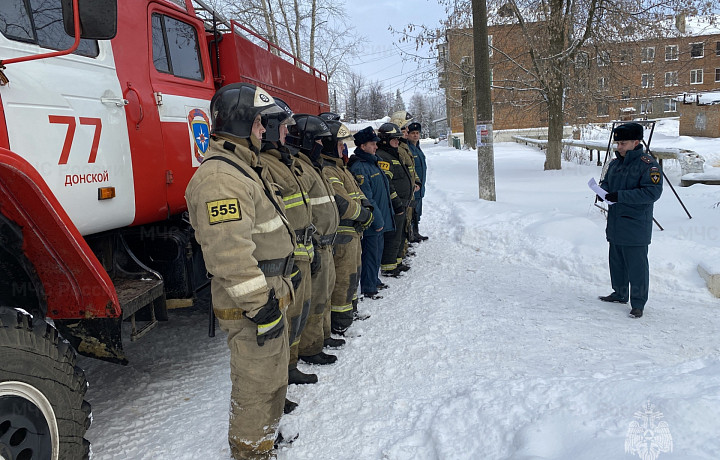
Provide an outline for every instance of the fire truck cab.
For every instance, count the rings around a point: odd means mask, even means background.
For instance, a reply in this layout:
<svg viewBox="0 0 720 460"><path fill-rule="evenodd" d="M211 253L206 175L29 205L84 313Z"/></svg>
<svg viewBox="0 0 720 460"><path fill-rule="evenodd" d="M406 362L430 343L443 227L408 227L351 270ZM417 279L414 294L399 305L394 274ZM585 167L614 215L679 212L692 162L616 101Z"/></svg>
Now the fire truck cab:
<svg viewBox="0 0 720 460"><path fill-rule="evenodd" d="M226 20L199 0L15 0L0 1L0 458L85 458L90 448L83 436L88 427L90 406L83 399L86 383L83 372L75 366L75 352L119 363L128 362L122 350L122 322L131 323L130 340L137 340L167 317L167 302L184 303L208 282L202 255L186 216L185 188L208 147L211 126L209 102L216 89L225 84L246 81L265 88L270 94L282 97L296 112L319 113L329 109L326 76L235 22Z"/></svg>

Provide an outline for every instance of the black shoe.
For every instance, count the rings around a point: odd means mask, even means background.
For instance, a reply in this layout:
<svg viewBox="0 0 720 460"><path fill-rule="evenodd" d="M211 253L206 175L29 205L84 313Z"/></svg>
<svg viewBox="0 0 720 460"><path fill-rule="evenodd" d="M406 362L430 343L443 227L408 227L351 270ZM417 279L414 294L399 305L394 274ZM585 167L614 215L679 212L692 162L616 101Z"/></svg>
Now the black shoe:
<svg viewBox="0 0 720 460"><path fill-rule="evenodd" d="M291 401L286 398L285 401L283 412L285 414L289 414L299 405L296 403Z"/></svg>
<svg viewBox="0 0 720 460"><path fill-rule="evenodd" d="M307 374L302 372L296 368L289 370L288 384L312 384L317 383L318 379L317 374Z"/></svg>
<svg viewBox="0 0 720 460"><path fill-rule="evenodd" d="M412 268L408 265L403 264L405 263L399 263L397 269L401 272L405 272L410 270Z"/></svg>
<svg viewBox="0 0 720 460"><path fill-rule="evenodd" d="M313 364L324 365L335 363L337 361L337 357L334 355L330 355L325 353L321 351L320 353L314 355L308 356L299 356L299 359L307 363Z"/></svg>
<svg viewBox="0 0 720 460"><path fill-rule="evenodd" d="M324 347L334 348L338 348L345 344L346 340L329 337L329 338L324 339Z"/></svg>
<svg viewBox="0 0 720 460"><path fill-rule="evenodd" d="M421 241L419 242L425 241L429 239L429 237L421 235L418 233L416 233L415 237Z"/></svg>
<svg viewBox="0 0 720 460"><path fill-rule="evenodd" d="M602 301L606 302L621 303L625 304L629 301L626 299L624 299L616 293L614 291L613 293L607 296L603 296L597 297Z"/></svg>
<svg viewBox="0 0 720 460"><path fill-rule="evenodd" d="M378 290L383 290L389 288L389 286L388 285L384 283L380 283L377 287Z"/></svg>
<svg viewBox="0 0 720 460"><path fill-rule="evenodd" d="M383 297L376 292L376 293L367 293L363 294L361 299L364 300L373 300L382 299Z"/></svg>
<svg viewBox="0 0 720 460"><path fill-rule="evenodd" d="M285 447L288 446L294 442L299 436L299 434L295 434L295 435L287 439L283 437L282 433L278 432L278 434L274 442L274 448L277 449L281 447Z"/></svg>
<svg viewBox="0 0 720 460"><path fill-rule="evenodd" d="M414 235L413 237L408 239L408 242L411 243L418 243L422 241L418 236Z"/></svg>
<svg viewBox="0 0 720 460"><path fill-rule="evenodd" d="M632 308L629 314L629 317L634 318L639 318L643 316L643 311L642 309L638 309Z"/></svg>

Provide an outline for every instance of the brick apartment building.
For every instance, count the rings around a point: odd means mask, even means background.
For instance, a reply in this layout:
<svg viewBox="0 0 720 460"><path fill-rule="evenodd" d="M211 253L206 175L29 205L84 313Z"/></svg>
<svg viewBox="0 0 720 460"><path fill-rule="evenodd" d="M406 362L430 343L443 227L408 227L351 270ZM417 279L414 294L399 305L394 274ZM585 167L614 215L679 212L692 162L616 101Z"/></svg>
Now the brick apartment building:
<svg viewBox="0 0 720 460"><path fill-rule="evenodd" d="M590 45L577 54L568 79L565 103L565 124L600 123L615 120L641 117L654 118L680 115L684 106L676 97L685 93L695 93L720 89L720 18L715 18L716 24L708 18L696 17L678 17L676 21L677 33L673 37L639 40L628 37L598 49ZM490 59L495 130L547 127L547 109L538 92L532 90L533 83L519 66L531 66L531 61L519 26L515 24L489 25L488 31L491 48ZM474 101L472 60L473 54L472 29L451 29L446 32L446 43L439 46L440 86L445 89L448 120L453 132L463 132L462 100Z"/></svg>

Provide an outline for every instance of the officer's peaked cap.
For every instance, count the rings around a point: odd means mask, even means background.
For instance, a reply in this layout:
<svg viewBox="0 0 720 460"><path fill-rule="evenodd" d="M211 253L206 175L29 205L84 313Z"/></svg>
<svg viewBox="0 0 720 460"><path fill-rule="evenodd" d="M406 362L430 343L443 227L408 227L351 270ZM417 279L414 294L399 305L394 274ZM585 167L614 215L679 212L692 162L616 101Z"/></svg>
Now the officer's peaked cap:
<svg viewBox="0 0 720 460"><path fill-rule="evenodd" d="M419 133L421 130L421 124L417 122L413 122L408 125L408 132L418 131Z"/></svg>
<svg viewBox="0 0 720 460"><path fill-rule="evenodd" d="M614 128L613 135L613 140L616 141L639 140L643 140L643 128L640 124L636 123L626 123L618 126Z"/></svg>

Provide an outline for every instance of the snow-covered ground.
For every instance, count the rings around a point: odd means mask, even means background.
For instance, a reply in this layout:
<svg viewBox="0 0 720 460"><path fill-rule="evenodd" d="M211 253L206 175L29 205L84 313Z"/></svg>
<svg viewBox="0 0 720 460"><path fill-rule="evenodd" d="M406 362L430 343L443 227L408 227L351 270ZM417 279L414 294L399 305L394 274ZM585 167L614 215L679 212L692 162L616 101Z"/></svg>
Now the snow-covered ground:
<svg viewBox="0 0 720 460"><path fill-rule="evenodd" d="M361 302L360 308L372 317L351 327L346 347L333 351L340 359L331 366L299 366L320 376L317 385L290 386L288 396L300 406L281 421L284 433L299 433L298 440L278 453L279 460L435 459L594 460L633 458L625 449L630 425L647 406L664 417L651 421L649 434L671 433L673 450L649 459L720 459L720 299L713 298L697 271L698 262L720 266L720 186L675 187L694 218L689 219L667 185L654 213L664 231L655 230L649 253L651 290L643 319L628 319L629 306L599 302L596 296L610 293L603 214L594 206L588 180L601 174L598 166L565 161L562 171L543 171L544 151L513 143L495 144L497 202L477 200L476 152L423 142L428 159L429 180L421 231L431 239L417 246L411 270L401 278L385 280L391 287L382 300ZM228 353L223 334L208 339L205 309L172 310L171 319L140 341L126 346L131 363L127 368L82 358L91 385L87 397L93 407L94 422L86 437L93 443L94 459L230 459L226 436L230 387ZM688 148L704 155L709 164L720 165L720 139L678 138L676 124L660 124L652 144ZM674 160L664 162L670 180L677 184L681 170Z"/></svg>

